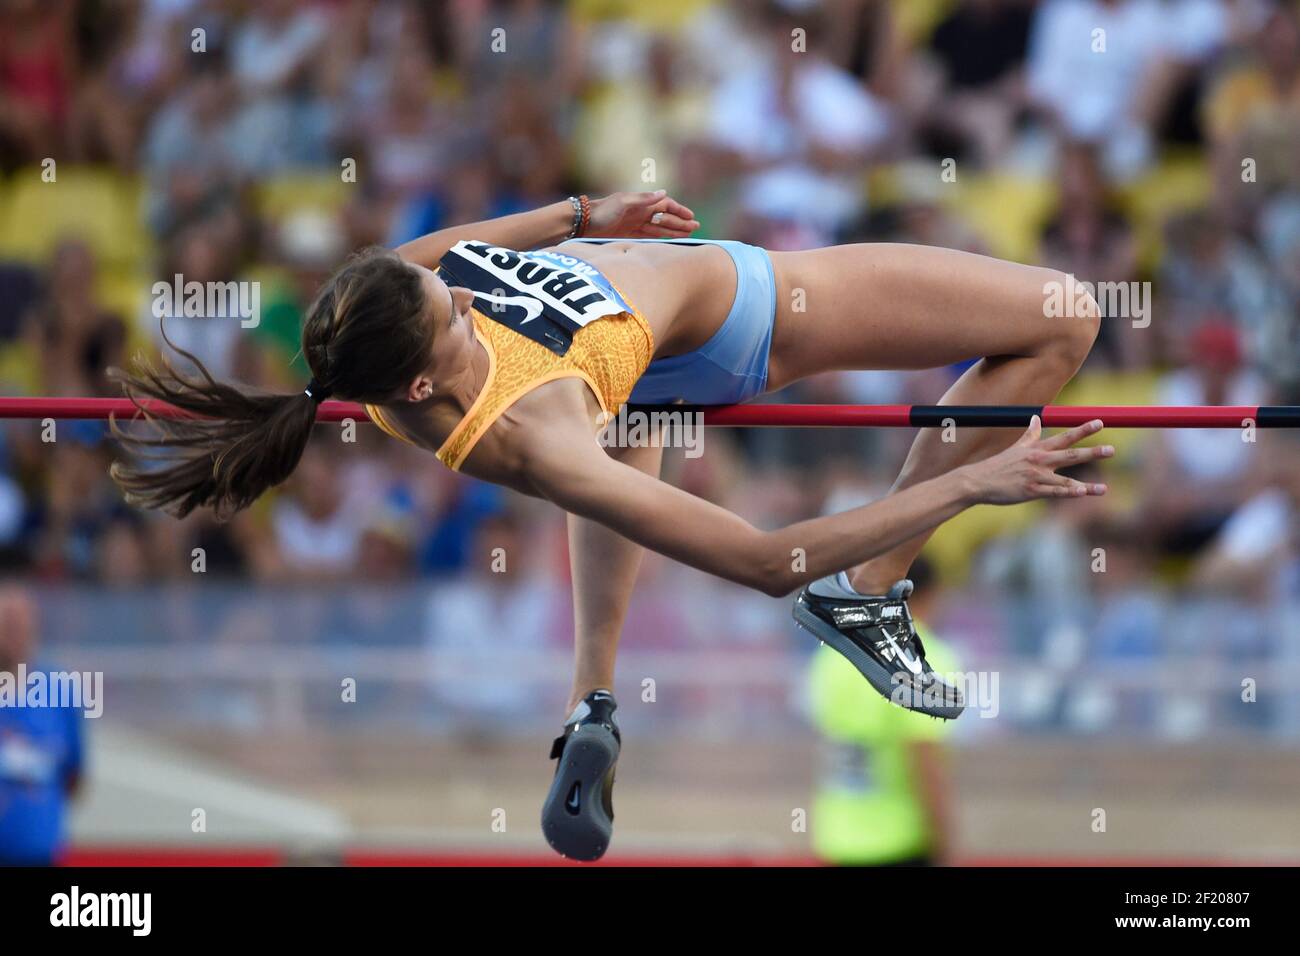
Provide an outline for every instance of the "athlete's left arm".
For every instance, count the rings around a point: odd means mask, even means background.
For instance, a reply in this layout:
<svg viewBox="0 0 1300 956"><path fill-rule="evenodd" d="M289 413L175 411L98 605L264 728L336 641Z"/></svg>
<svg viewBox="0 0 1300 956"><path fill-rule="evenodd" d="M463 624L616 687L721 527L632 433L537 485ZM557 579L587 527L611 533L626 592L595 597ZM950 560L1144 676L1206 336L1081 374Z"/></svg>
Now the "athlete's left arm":
<svg viewBox="0 0 1300 956"><path fill-rule="evenodd" d="M432 269L458 241L470 239L517 250L545 247L563 241L572 229L574 215L573 204L565 200L532 211L443 229L398 246L396 252L408 261ZM649 192L619 192L591 201L589 225L583 236L594 238L685 238L700 226L690 209L668 196L664 190Z"/></svg>

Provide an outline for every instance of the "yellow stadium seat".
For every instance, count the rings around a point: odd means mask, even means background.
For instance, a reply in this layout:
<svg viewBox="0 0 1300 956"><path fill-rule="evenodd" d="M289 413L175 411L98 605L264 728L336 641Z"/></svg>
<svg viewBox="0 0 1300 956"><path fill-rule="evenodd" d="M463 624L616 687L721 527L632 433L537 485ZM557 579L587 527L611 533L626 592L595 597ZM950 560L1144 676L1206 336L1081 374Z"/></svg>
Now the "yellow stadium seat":
<svg viewBox="0 0 1300 956"><path fill-rule="evenodd" d="M1133 371L1088 371L1078 376L1065 387L1059 400L1059 404L1082 405L1146 405L1153 404L1159 386L1159 373L1148 370Z"/></svg>
<svg viewBox="0 0 1300 956"><path fill-rule="evenodd" d="M344 206L355 186L344 182L338 173L298 173L277 176L259 183L256 188L255 200L259 214L272 223L278 223L292 213L305 209L335 212Z"/></svg>
<svg viewBox="0 0 1300 956"><path fill-rule="evenodd" d="M898 165L890 163L873 166L867 171L864 181L866 193L873 208L893 206L907 197L903 183L903 172Z"/></svg>
<svg viewBox="0 0 1300 956"><path fill-rule="evenodd" d="M1175 214L1204 207L1211 197L1212 177L1208 163L1203 156L1191 154L1177 154L1165 158L1149 171L1120 190L1119 197L1123 207L1133 221L1137 235L1140 261L1143 268L1150 268L1158 264L1163 248L1163 226Z"/></svg>
<svg viewBox="0 0 1300 956"><path fill-rule="evenodd" d="M579 22L598 22L604 20L627 20L652 29L671 29L679 27L691 19L695 14L711 5L715 0L656 0L652 3L647 3L642 0L568 0L568 9L571 16Z"/></svg>
<svg viewBox="0 0 1300 956"><path fill-rule="evenodd" d="M0 393L7 395L34 395L40 392L42 381L40 357L34 344L23 338L0 347Z"/></svg>
<svg viewBox="0 0 1300 956"><path fill-rule="evenodd" d="M59 241L73 237L87 241L100 263L115 266L131 266L143 261L149 250L149 237L142 218L141 205L142 187L138 180L99 168L59 166L55 182L43 182L40 168L30 167L17 171L9 181L6 198L0 208L0 256L34 264L43 264Z"/></svg>
<svg viewBox="0 0 1300 956"><path fill-rule="evenodd" d="M140 324L142 316L146 314L151 293L151 277L137 268L101 267L96 280L96 298L104 308L116 314L131 328Z"/></svg>
<svg viewBox="0 0 1300 956"><path fill-rule="evenodd" d="M253 263L239 277L242 281L256 282L264 289L270 289L293 284L293 273L285 267L268 263Z"/></svg>
<svg viewBox="0 0 1300 956"><path fill-rule="evenodd" d="M892 12L897 32L910 47L926 43L935 29L957 4L955 0L892 0Z"/></svg>
<svg viewBox="0 0 1300 956"><path fill-rule="evenodd" d="M958 169L958 180L944 193L948 209L984 240L994 256L1018 261L1033 261L1036 257L1041 229L1054 207L1057 193L1055 185L1049 181L1015 175L966 173Z"/></svg>
<svg viewBox="0 0 1300 956"><path fill-rule="evenodd" d="M987 505L968 509L943 524L926 544L924 554L934 565L939 578L947 584L958 586L965 582L968 576L972 560L979 548L995 538L1018 534L1039 520L1046 506L1041 502L1033 502L1008 508Z"/></svg>

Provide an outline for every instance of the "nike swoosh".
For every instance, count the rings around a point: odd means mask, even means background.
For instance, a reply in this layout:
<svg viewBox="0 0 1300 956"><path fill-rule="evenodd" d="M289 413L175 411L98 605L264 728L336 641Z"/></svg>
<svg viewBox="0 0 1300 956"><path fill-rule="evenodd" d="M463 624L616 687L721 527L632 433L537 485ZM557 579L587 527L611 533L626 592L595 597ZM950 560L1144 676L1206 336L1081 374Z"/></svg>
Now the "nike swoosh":
<svg viewBox="0 0 1300 956"><path fill-rule="evenodd" d="M914 660L908 656L896 642L892 635L886 635L888 641L895 651L897 656L912 674L920 676L922 672L922 666L920 662Z"/></svg>
<svg viewBox="0 0 1300 956"><path fill-rule="evenodd" d="M475 291L474 295L476 299L484 299L490 302L502 305L523 308L527 312L527 316L520 324L526 324L541 316L543 309L543 304L534 299L520 296L514 297L501 296Z"/></svg>
<svg viewBox="0 0 1300 956"><path fill-rule="evenodd" d="M579 808L580 802L580 783L575 785L567 804L571 809L576 810Z"/></svg>
<svg viewBox="0 0 1300 956"><path fill-rule="evenodd" d="M592 713L591 707L586 700L580 701L574 712L566 722L566 724L572 724L579 723Z"/></svg>

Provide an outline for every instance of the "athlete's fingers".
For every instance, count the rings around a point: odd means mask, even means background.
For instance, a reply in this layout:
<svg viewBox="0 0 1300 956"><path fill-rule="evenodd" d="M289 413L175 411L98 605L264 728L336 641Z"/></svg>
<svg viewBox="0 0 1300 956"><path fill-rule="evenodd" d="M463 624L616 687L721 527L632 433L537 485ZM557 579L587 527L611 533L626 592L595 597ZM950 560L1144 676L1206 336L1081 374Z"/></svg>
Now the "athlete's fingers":
<svg viewBox="0 0 1300 956"><path fill-rule="evenodd" d="M1109 487L1103 483L1085 483L1063 476L1054 474L1041 476L1029 487L1032 492L1041 497L1073 497L1100 496L1106 494Z"/></svg>
<svg viewBox="0 0 1300 956"><path fill-rule="evenodd" d="M1083 497L1089 494L1089 485L1066 478L1063 482L1050 482L1043 480L1031 486L1031 491L1040 497L1049 498L1066 498Z"/></svg>
<svg viewBox="0 0 1300 956"><path fill-rule="evenodd" d="M1017 442L1018 445L1026 445L1034 443L1040 438L1042 429L1041 420L1038 415L1031 416L1031 421L1025 432Z"/></svg>
<svg viewBox="0 0 1300 956"><path fill-rule="evenodd" d="M660 206L656 211L663 211L669 213L685 220L695 220L694 212L688 207L670 197L664 197Z"/></svg>
<svg viewBox="0 0 1300 956"><path fill-rule="evenodd" d="M1040 482L1030 485L1029 492L1036 498L1059 498L1074 497L1069 488L1061 485L1053 485Z"/></svg>
<svg viewBox="0 0 1300 956"><path fill-rule="evenodd" d="M1101 496L1106 494L1108 490L1108 486L1103 483L1085 483L1075 482L1070 486L1073 494L1079 496Z"/></svg>
<svg viewBox="0 0 1300 956"><path fill-rule="evenodd" d="M1043 468L1039 472L1035 480L1044 485L1063 486L1068 486L1076 482L1068 476L1058 474L1048 469Z"/></svg>
<svg viewBox="0 0 1300 956"><path fill-rule="evenodd" d="M1040 451L1034 454L1033 460L1040 464L1046 465L1054 470L1059 468L1068 467L1090 461L1112 457L1114 453L1114 447L1109 445L1092 446L1068 448L1057 451Z"/></svg>
<svg viewBox="0 0 1300 956"><path fill-rule="evenodd" d="M694 213L689 208L669 196L664 195L656 202L651 205L650 212L670 214L685 220L694 220Z"/></svg>
<svg viewBox="0 0 1300 956"><path fill-rule="evenodd" d="M1065 449L1099 431L1104 427L1100 419L1095 419L1053 436L1043 441L1042 447L1049 450Z"/></svg>
<svg viewBox="0 0 1300 956"><path fill-rule="evenodd" d="M688 218L684 219L673 214L665 212L656 212L649 219L649 223L654 226L687 234L699 227L699 223Z"/></svg>

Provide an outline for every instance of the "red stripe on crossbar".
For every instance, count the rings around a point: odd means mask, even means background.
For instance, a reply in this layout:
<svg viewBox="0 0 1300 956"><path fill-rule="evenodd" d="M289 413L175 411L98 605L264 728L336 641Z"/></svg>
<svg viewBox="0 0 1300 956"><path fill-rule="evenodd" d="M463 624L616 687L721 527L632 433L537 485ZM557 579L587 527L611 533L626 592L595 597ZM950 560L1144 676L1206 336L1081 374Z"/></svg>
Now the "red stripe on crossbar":
<svg viewBox="0 0 1300 956"><path fill-rule="evenodd" d="M1046 406L1041 410L1045 427L1069 427L1099 418L1109 427L1144 428L1241 428L1248 420L1265 427L1300 427L1300 407L1210 406ZM914 413L934 414L936 406L878 405L782 405L752 404L680 409L703 412L706 425L736 427L911 427ZM129 399L26 397L0 398L0 419L108 419L111 415L124 420L134 418L139 411ZM319 422L370 421L362 406L356 403L328 401L319 406L317 417ZM1007 409L995 406L944 406L942 411L962 427L980 427L983 415L1007 415ZM181 418L186 414L165 403L144 400L141 404L159 418Z"/></svg>

